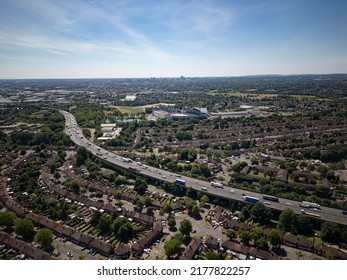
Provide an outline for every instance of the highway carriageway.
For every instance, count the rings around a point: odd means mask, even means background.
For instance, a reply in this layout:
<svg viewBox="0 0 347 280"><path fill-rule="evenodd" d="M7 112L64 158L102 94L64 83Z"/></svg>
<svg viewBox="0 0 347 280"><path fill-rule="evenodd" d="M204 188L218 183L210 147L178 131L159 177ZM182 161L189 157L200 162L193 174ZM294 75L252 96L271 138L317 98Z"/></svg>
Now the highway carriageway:
<svg viewBox="0 0 347 280"><path fill-rule="evenodd" d="M273 209L273 210L282 211L287 208L291 208L295 213L300 214L302 207L298 206L302 202L279 198L279 202L269 201L263 199L263 194L247 191L240 189L224 186L224 188L215 188L211 186L211 182L204 181L185 176L181 176L163 169L156 168L134 161L126 161L122 156L99 147L84 137L82 130L77 123L74 116L71 113L61 110L60 111L65 117L67 127L65 131L67 132L73 142L77 145L84 147L95 156L99 157L104 160L115 165L146 177L148 177L162 181L174 183L177 178L181 179L185 181L185 187L191 187L191 188L214 197L230 200L243 203L248 203L243 200L244 195L250 196L258 198L260 202L267 202L267 206ZM312 219L329 221L344 225L347 225L347 215L342 214L342 210L328 207L321 207L320 212L314 212L316 214L320 215L320 218L307 216ZM312 212L313 214L313 209L306 209L307 212Z"/></svg>

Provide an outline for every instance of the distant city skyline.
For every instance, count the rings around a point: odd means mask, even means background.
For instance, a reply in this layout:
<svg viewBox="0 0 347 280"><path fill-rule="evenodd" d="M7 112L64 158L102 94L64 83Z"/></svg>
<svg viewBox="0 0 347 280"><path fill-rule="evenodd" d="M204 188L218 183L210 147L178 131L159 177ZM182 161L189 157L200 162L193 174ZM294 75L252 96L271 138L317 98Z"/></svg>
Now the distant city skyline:
<svg viewBox="0 0 347 280"><path fill-rule="evenodd" d="M203 0L149 0L89 1L75 0L71 1L37 0L0 0L0 79L45 78L89 78L178 77L182 75L187 77L260 75L273 74L285 75L292 74L316 74L347 73L347 1L333 0L265 0L261 1L251 0L246 1L226 0L213 1Z"/></svg>

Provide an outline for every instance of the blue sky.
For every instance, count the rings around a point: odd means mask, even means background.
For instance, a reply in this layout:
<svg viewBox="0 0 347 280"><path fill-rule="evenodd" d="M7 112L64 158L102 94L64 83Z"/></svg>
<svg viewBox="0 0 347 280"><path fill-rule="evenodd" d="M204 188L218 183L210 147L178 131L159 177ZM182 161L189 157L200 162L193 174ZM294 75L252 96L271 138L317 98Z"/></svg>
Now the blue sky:
<svg viewBox="0 0 347 280"><path fill-rule="evenodd" d="M347 0L258 0L195 0L89 0L0 0L0 78L87 78L150 77L197 76L232 76L264 74L347 73Z"/></svg>

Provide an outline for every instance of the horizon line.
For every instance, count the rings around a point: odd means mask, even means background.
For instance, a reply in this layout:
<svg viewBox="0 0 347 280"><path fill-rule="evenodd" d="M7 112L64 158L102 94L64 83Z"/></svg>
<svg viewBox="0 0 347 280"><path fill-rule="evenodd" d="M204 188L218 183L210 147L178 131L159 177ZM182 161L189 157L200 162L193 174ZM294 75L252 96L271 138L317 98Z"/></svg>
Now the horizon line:
<svg viewBox="0 0 347 280"><path fill-rule="evenodd" d="M185 75L177 76L158 76L136 77L137 76L129 77L61 77L39 78L0 78L0 81L11 80L83 80L92 79L96 80L107 79L160 79L180 79L184 78L185 79L208 78L231 78L254 77L278 77L301 76L322 76L343 75L347 75L347 71L346 73L305 73L297 74L299 73L287 74L254 74L238 75L216 76L183 76Z"/></svg>

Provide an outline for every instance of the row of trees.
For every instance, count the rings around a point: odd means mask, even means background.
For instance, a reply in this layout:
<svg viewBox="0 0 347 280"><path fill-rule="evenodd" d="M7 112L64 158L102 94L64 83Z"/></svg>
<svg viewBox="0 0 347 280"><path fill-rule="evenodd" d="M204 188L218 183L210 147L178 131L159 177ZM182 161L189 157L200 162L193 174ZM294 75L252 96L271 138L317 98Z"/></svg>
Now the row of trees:
<svg viewBox="0 0 347 280"><path fill-rule="evenodd" d="M39 229L35 234L34 225L31 219L25 218L20 219L16 217L15 213L11 212L2 212L0 215L0 227L5 227L8 232L14 227L14 231L17 235L22 237L26 240L31 240L34 236L36 241L47 250L50 245L51 247L53 240L53 234L51 230L46 228Z"/></svg>
<svg viewBox="0 0 347 280"><path fill-rule="evenodd" d="M175 256L179 255L179 254L181 250L181 246L184 242L189 240L190 234L192 231L192 225L190 221L186 219L185 219L181 221L179 230L180 232L176 234L169 240L164 243L164 247L165 253L169 259Z"/></svg>
<svg viewBox="0 0 347 280"><path fill-rule="evenodd" d="M131 223L124 217L112 217L108 215L104 214L103 214L99 211L95 211L92 216L91 221L90 219L90 224L98 228L101 234L107 234L107 233L112 231L116 238L122 241L123 242L125 242L133 237L134 233L134 229Z"/></svg>

